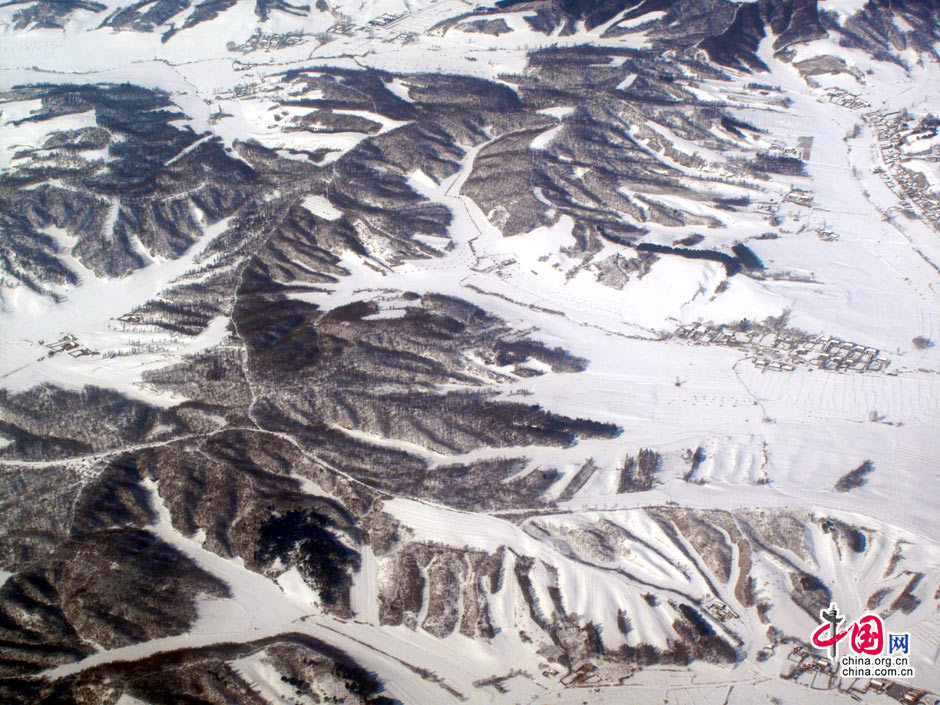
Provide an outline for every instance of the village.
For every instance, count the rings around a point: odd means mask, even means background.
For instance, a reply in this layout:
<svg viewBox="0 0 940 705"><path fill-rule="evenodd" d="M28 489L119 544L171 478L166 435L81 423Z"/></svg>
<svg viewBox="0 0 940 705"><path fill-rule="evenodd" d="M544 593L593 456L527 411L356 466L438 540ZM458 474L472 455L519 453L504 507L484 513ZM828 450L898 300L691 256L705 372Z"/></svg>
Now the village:
<svg viewBox="0 0 940 705"><path fill-rule="evenodd" d="M891 362L880 354L879 349L828 336L810 336L794 331L777 331L761 325L752 323L742 330L742 326L714 325L700 323L681 326L675 331L675 337L700 345L717 345L740 348L750 354L754 366L762 370L790 372L801 366L836 372L883 372Z"/></svg>
<svg viewBox="0 0 940 705"><path fill-rule="evenodd" d="M78 339L72 334L67 333L54 342L46 342L39 340L39 344L45 347L49 350L48 357L53 357L58 354L65 353L72 357L77 358L87 356L98 355L99 353L88 348L80 343Z"/></svg>
<svg viewBox="0 0 940 705"><path fill-rule="evenodd" d="M169 352L168 345L178 341L173 337L147 341L138 339L127 341L126 347L106 350L103 352L89 348L73 333L66 332L54 341L37 340L38 344L49 351L44 357L51 358L65 354L73 358L97 356L101 359L110 359L141 354L157 354ZM112 324L108 325L109 330L131 333L153 334L154 329L143 320L142 316L135 314L125 314L112 320L121 323L120 328Z"/></svg>
<svg viewBox="0 0 940 705"><path fill-rule="evenodd" d="M738 614L731 609L728 605L716 597L711 597L703 603L704 609L715 619L723 624L740 618Z"/></svg>
<svg viewBox="0 0 940 705"><path fill-rule="evenodd" d="M903 683L885 678L841 678L837 672L838 664L805 644L799 644L792 649L786 659L792 664L787 671L780 674L783 679L793 681L817 690L835 690L848 695L858 702L863 702L868 693L882 694L906 705L940 705L940 696L927 691L911 687Z"/></svg>
<svg viewBox="0 0 940 705"><path fill-rule="evenodd" d="M814 199L812 191L795 187L791 187L791 189L783 199L788 202L805 207L812 207Z"/></svg>
<svg viewBox="0 0 940 705"><path fill-rule="evenodd" d="M864 113L862 119L872 129L877 140L882 159L887 169L878 166L872 170L898 198L902 208L915 209L932 227L940 229L940 197L929 190L930 184L923 174L904 165L903 147L924 137L935 137L938 128L917 120L905 111L890 111L879 110ZM872 107L867 101L841 88L830 88L826 94L828 102L853 110L862 110ZM940 148L935 143L932 148L916 155L920 159L940 162Z"/></svg>
<svg viewBox="0 0 940 705"><path fill-rule="evenodd" d="M380 29L389 27L409 14L406 12L397 13L387 12L379 16L370 20L365 24L357 26L355 22L345 19L338 22L333 25L328 29L328 33L350 37L355 35L357 31L373 29Z"/></svg>
<svg viewBox="0 0 940 705"><path fill-rule="evenodd" d="M887 170L877 167L873 170L898 197L904 207L913 206L934 228L940 228L940 198L929 190L929 183L922 173L905 167L901 148L922 134L929 134L930 129L911 125L913 119L907 114L897 111L888 113L881 111L864 114L864 119L873 129L877 137L883 160ZM935 145L930 152L930 160L940 160L938 149Z"/></svg>
<svg viewBox="0 0 940 705"><path fill-rule="evenodd" d="M828 102L839 105L848 109L859 110L871 106L868 102L849 92L840 88L832 88L827 92Z"/></svg>

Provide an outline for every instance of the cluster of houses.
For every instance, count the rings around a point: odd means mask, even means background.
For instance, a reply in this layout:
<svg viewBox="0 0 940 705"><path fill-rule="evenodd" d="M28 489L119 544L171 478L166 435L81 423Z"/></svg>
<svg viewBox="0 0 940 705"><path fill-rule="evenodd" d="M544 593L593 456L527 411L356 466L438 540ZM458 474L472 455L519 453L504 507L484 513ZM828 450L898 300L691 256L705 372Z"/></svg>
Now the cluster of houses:
<svg viewBox="0 0 940 705"><path fill-rule="evenodd" d="M824 370L847 372L881 372L889 365L889 359L879 356L879 349L862 345L832 337L821 336L799 343L789 351L792 358L804 364L808 364Z"/></svg>
<svg viewBox="0 0 940 705"><path fill-rule="evenodd" d="M259 28L256 32L241 44L230 41L226 46L229 51L234 51L245 53L262 50L278 49L301 44L310 41L310 36L301 31L291 31L281 34L264 34ZM248 70L248 68L239 68L239 62L235 61L235 70Z"/></svg>
<svg viewBox="0 0 940 705"><path fill-rule="evenodd" d="M693 343L720 345L743 348L751 353L753 364L761 370L792 371L798 367L812 367L829 371L862 373L884 371L890 363L888 359L879 355L880 350L830 336L806 336L797 332L776 331L757 324L751 324L744 330L733 326L702 324L686 324L676 330L675 336Z"/></svg>
<svg viewBox="0 0 940 705"><path fill-rule="evenodd" d="M858 96L840 88L831 88L827 93L829 102L851 109L858 110L870 107L869 103L863 99L859 98Z"/></svg>
<svg viewBox="0 0 940 705"><path fill-rule="evenodd" d="M370 27L381 28L386 27L405 16L406 13L399 13L397 14L388 12L371 20L367 23Z"/></svg>
<svg viewBox="0 0 940 705"><path fill-rule="evenodd" d="M357 28L362 29L378 29L385 28L404 17L408 13L394 13L388 12L368 21L365 25L359 26L356 23L346 19L337 22L328 28L327 32L330 34L348 36L353 36Z"/></svg>
<svg viewBox="0 0 940 705"><path fill-rule="evenodd" d="M353 35L356 27L355 23L348 21L340 21L328 28L327 32L331 34L338 34L348 36Z"/></svg>
<svg viewBox="0 0 940 705"><path fill-rule="evenodd" d="M940 199L931 196L923 186L923 178L919 173L904 168L901 148L905 138L915 133L917 129L908 126L910 119L905 112L898 111L892 112L877 111L865 114L864 119L873 129L878 139L883 161L887 167L887 172L879 167L873 170L898 197L905 208L912 202L923 215L936 225L940 225Z"/></svg>
<svg viewBox="0 0 940 705"><path fill-rule="evenodd" d="M814 198L812 191L795 187L792 187L790 191L784 198L785 201L806 207L812 207Z"/></svg>
<svg viewBox="0 0 940 705"><path fill-rule="evenodd" d="M778 142L771 145L771 146L768 150L768 154L775 157L781 157L795 159L801 159L805 156L803 150L792 147L787 147L781 143Z"/></svg>
<svg viewBox="0 0 940 705"><path fill-rule="evenodd" d="M813 650L805 645L801 644L794 647L786 659L793 664L787 671L781 673L781 677L786 680L790 680L819 689L829 690L838 686L841 680L837 673L838 664L834 663L821 652Z"/></svg>
<svg viewBox="0 0 940 705"><path fill-rule="evenodd" d="M883 160L888 168L888 173L878 167L874 171L898 197L903 208L910 207L911 201L920 210L922 215L940 227L940 199L929 197L917 173L904 168L901 147L906 137L914 135L918 132L918 128L909 126L910 116L904 111L889 112L880 110L866 113L862 117L873 130L878 140ZM870 109L870 104L856 95L840 88L832 88L827 91L827 97L829 102L854 110ZM940 158L938 154L929 158Z"/></svg>
<svg viewBox="0 0 940 705"><path fill-rule="evenodd" d="M808 645L800 644L793 648L787 658L793 665L780 677L817 689L831 690L835 688L862 703L868 693L883 694L905 705L940 705L940 698L935 694L895 681L884 678L841 678L837 672L838 662L834 663L821 652L811 649Z"/></svg>
<svg viewBox="0 0 940 705"><path fill-rule="evenodd" d="M717 598L712 598L702 605L706 611L719 622L724 623L739 619L739 615L732 610L723 602Z"/></svg>
<svg viewBox="0 0 940 705"><path fill-rule="evenodd" d="M127 313L111 320L120 323L120 327L110 323L108 327L112 330L119 330L124 333L136 332L143 333L153 332L153 328L152 323L146 320L143 316L138 314Z"/></svg>
<svg viewBox="0 0 940 705"><path fill-rule="evenodd" d="M50 350L49 357L55 356L56 354L65 353L72 357L76 358L86 356L97 355L98 353L82 345L74 335L70 334L66 334L54 342L48 343L41 340L38 343Z"/></svg>
<svg viewBox="0 0 940 705"><path fill-rule="evenodd" d="M562 684L566 686L582 686L594 683L600 682L597 672L597 667L591 663L584 663L579 668L564 676L560 679Z"/></svg>

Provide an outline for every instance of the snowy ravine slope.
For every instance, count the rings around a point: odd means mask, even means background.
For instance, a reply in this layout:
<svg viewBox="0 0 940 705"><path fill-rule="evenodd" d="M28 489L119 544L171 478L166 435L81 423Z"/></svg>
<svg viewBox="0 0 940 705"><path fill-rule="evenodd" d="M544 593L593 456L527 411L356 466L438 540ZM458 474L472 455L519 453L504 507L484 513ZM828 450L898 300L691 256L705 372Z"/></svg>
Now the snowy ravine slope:
<svg viewBox="0 0 940 705"><path fill-rule="evenodd" d="M15 703L604 703L888 703L940 693L940 101L940 6L926 0L504 1L490 6L455 0L144 0L31 0L0 4L0 701ZM834 601L849 620L876 611L890 632L910 632L913 676L885 682L832 678L808 645L822 609Z"/></svg>

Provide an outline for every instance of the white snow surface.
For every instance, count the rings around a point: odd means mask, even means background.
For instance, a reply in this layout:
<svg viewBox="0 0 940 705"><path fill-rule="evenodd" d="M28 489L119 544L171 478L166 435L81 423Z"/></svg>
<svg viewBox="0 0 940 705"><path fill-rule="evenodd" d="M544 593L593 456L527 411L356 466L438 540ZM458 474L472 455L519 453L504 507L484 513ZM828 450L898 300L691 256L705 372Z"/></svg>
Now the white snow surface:
<svg viewBox="0 0 940 705"><path fill-rule="evenodd" d="M226 336L228 318L218 317L198 337L185 339L163 336L157 338L161 352L124 355L141 336L136 332L129 332L116 319L148 301L189 270L211 241L226 230L228 219L204 227L204 235L179 259L163 261L151 260L150 264L121 279L98 278L73 258L72 263L81 276L81 284L70 289L66 301L57 303L22 286L0 291L0 329L8 333L0 338L0 379L6 389L18 391L43 383L52 383L69 388L80 388L86 385L111 386L130 396L163 406L171 404L175 400L146 391L141 382L141 372L164 365L217 344ZM69 333L97 354L76 358L60 353L53 357L43 345L54 342Z"/></svg>
<svg viewBox="0 0 940 705"><path fill-rule="evenodd" d="M302 206L318 217L328 220L335 220L342 217L342 212L338 210L331 204L327 198L321 195L307 196L302 202Z"/></svg>

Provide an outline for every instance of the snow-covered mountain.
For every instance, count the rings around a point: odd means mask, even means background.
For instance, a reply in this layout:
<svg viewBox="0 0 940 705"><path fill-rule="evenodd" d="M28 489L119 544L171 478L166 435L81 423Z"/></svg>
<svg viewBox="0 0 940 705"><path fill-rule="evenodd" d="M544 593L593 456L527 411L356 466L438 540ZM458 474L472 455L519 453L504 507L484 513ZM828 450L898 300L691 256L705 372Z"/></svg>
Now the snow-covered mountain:
<svg viewBox="0 0 940 705"><path fill-rule="evenodd" d="M261 0L35 1L0 4L0 700L16 703L541 703L910 703L940 692L940 433L940 5L910 0L700 0L467 2L463 0L350 2ZM809 640L832 601L850 621L875 612L890 633L909 633L912 677L839 679Z"/></svg>

